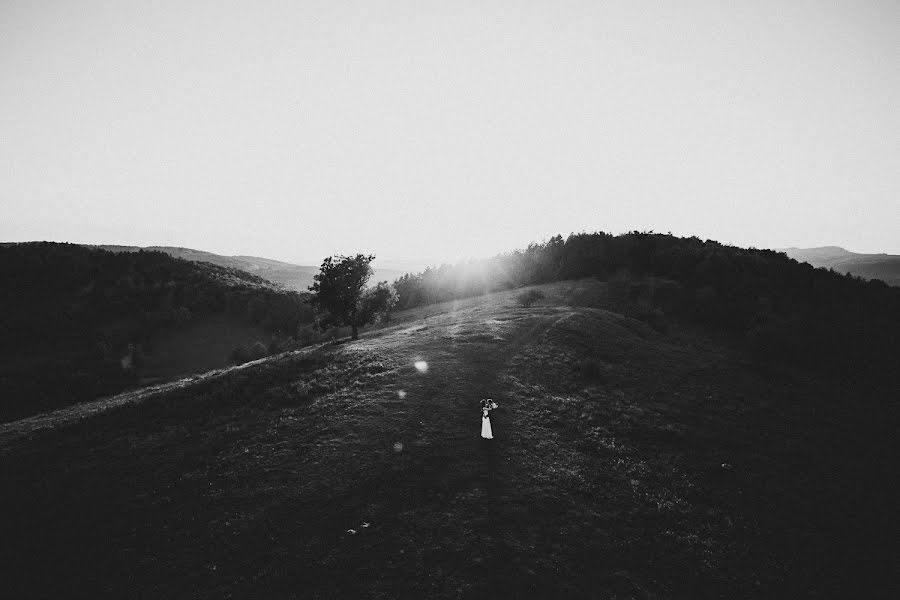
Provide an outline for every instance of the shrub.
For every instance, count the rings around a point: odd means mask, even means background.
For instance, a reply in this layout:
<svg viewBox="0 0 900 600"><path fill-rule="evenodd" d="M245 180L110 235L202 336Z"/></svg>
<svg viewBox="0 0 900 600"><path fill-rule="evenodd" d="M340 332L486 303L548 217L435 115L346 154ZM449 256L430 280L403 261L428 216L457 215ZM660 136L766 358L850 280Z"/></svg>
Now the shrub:
<svg viewBox="0 0 900 600"><path fill-rule="evenodd" d="M545 294L543 291L536 289L529 289L529 290L521 292L517 297L518 302L524 307L528 308L535 304L536 302L545 298Z"/></svg>
<svg viewBox="0 0 900 600"><path fill-rule="evenodd" d="M255 341L254 343L236 348L232 352L232 359L235 364L238 365L265 357L269 355L266 345L259 341Z"/></svg>

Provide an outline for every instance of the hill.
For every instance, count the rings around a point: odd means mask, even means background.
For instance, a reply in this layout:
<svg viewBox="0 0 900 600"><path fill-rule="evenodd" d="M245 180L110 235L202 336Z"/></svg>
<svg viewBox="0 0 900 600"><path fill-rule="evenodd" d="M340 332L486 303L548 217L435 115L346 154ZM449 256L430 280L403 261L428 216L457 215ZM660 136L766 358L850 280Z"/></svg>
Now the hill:
<svg viewBox="0 0 900 600"><path fill-rule="evenodd" d="M618 283L584 279L540 285L544 299L525 309L511 290L400 311L389 328L365 332L359 341L290 353L169 387L0 426L0 469L14 485L0 499L5 541L0 562L7 597L89 596L343 598L753 598L872 595L891 579L891 529L896 496L891 490L895 389L793 367L759 366L738 340L705 327L673 323L665 333L622 313ZM480 440L479 400L487 396L501 405L492 415L495 440Z"/></svg>
<svg viewBox="0 0 900 600"><path fill-rule="evenodd" d="M900 330L900 290L877 280L866 281L798 263L780 252L733 247L716 242L642 231L614 236L599 232L558 236L494 258L440 267L406 275L395 281L400 307L411 307L529 285L593 276L613 284L619 299L614 309L647 322L660 331L685 321L741 339L757 361L772 364L788 363L881 379L892 378L897 371L896 353Z"/></svg>
<svg viewBox="0 0 900 600"><path fill-rule="evenodd" d="M191 261L201 261L227 268L236 269L249 273L293 291L306 293L313 282L313 276L319 272L319 266L306 266L254 256L224 256L198 250L177 247L155 246L147 247L105 245L97 247L114 252L136 252L140 250L163 252L173 257ZM392 280L404 274L404 272L396 269L375 269L372 281Z"/></svg>
<svg viewBox="0 0 900 600"><path fill-rule="evenodd" d="M240 270L173 258L160 252L114 253L73 244L29 243L0 246L0 399L0 419L13 418L113 393L138 384L229 364L234 349L258 342L268 347L275 338L295 336L299 323L312 321L312 314L300 295L277 288L271 283Z"/></svg>
<svg viewBox="0 0 900 600"><path fill-rule="evenodd" d="M863 254L850 252L841 247L829 246L825 247L803 249L791 247L779 250L795 260L808 263L817 268L833 269L839 273L852 275L869 279L879 279L892 286L900 286L900 256L884 254Z"/></svg>

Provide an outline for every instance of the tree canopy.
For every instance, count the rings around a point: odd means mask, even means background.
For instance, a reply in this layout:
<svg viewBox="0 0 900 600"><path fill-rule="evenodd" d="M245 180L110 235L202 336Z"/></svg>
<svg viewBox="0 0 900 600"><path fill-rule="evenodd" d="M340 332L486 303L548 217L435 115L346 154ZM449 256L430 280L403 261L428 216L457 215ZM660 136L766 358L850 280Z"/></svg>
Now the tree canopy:
<svg viewBox="0 0 900 600"><path fill-rule="evenodd" d="M140 382L146 375L144 359L155 354L156 342L172 338L177 330L182 340L192 340L217 317L248 332L257 328L280 338L295 335L300 325L313 322L313 312L302 294L282 289L272 283L245 272L208 263L183 260L158 251L116 252L74 244L38 242L0 245L0 422L119 392ZM165 370L191 369L209 356L224 356L213 342L203 351L188 351L165 359Z"/></svg>
<svg viewBox="0 0 900 600"><path fill-rule="evenodd" d="M388 313L397 301L397 292L385 282L380 283L373 289L367 291L366 286L372 273L371 262L375 259L374 255L357 254L353 257L340 255L325 258L318 273L314 277L314 284L308 288L313 294L311 302L316 309L324 313L319 322L323 329L333 326L348 326L352 328L352 339L358 339L358 328L373 322L382 315Z"/></svg>
<svg viewBox="0 0 900 600"><path fill-rule="evenodd" d="M866 373L873 378L896 374L896 348L900 333L900 288L890 287L880 280L866 281L798 262L778 251L733 247L695 237L682 238L667 234L637 231L615 236L603 232L571 234L565 239L558 235L543 243L531 243L527 248L484 259L427 269L419 274L406 274L394 282L402 309L524 286L592 276L610 282L607 307L665 328L666 322L690 321L743 336L756 357L765 363L792 362L810 367Z"/></svg>

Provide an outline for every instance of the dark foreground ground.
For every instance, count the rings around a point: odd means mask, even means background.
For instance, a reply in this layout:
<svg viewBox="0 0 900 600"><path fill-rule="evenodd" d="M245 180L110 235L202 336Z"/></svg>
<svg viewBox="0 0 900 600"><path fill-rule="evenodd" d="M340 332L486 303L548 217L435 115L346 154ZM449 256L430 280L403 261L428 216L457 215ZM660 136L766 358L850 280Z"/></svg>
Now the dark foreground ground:
<svg viewBox="0 0 900 600"><path fill-rule="evenodd" d="M712 598L889 597L896 559L893 390L793 371L760 371L727 342L676 327L662 334L642 323L602 309L603 284L566 282L545 287L549 299L529 310L516 305L511 292L402 314L395 325L352 343L286 356L143 396L132 403L0 426L0 472L4 486L0 506L0 596L7 598L129 597L166 598ZM496 440L480 440L479 400L492 396L501 406L492 416Z"/></svg>

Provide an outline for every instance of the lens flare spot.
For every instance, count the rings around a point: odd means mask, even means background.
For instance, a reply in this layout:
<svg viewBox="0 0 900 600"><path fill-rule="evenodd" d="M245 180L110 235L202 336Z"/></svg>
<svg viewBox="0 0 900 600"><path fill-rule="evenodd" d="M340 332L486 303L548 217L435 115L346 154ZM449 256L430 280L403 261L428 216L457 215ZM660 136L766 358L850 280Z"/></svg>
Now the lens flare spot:
<svg viewBox="0 0 900 600"><path fill-rule="evenodd" d="M428 368L428 364L427 362L423 360L419 360L414 363L415 368L420 372L424 373L427 372Z"/></svg>
<svg viewBox="0 0 900 600"><path fill-rule="evenodd" d="M398 441L393 444L393 450L398 453L402 451L404 447L403 443Z"/></svg>
<svg viewBox="0 0 900 600"><path fill-rule="evenodd" d="M407 392L403 390L399 390L397 393L400 400L405 399L407 395Z"/></svg>

